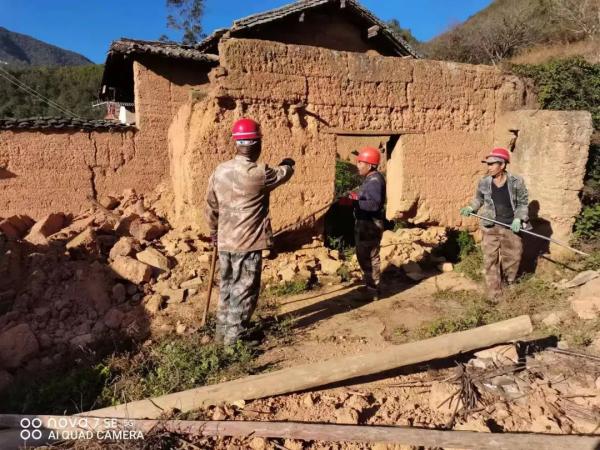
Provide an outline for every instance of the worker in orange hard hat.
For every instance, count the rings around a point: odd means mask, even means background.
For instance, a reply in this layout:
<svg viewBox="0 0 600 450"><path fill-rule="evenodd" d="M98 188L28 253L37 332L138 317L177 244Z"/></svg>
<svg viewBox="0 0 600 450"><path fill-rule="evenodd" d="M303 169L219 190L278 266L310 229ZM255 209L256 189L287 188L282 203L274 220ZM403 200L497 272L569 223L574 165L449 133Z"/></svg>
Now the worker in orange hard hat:
<svg viewBox="0 0 600 450"><path fill-rule="evenodd" d="M271 248L273 239L269 216L269 193L290 179L293 175L295 162L290 158L283 159L277 166L272 168L257 161L261 153L261 136L259 124L252 119L242 118L233 123L232 133L237 153L234 158L219 165L209 179L206 197L206 215L213 245L218 247L220 274L220 294L215 335L215 342L231 345L238 339L244 337L249 321L257 304L260 287L262 264L262 250Z"/></svg>
<svg viewBox="0 0 600 450"><path fill-rule="evenodd" d="M483 217L491 219L506 225L499 225L485 219L481 219L482 239L482 250L484 258L485 277L490 300L497 301L502 292L502 281L503 277L509 285L515 281L521 260L523 248L519 233L528 219L528 192L523 178L507 171L507 166L510 162L510 152L504 148L494 148L491 153L481 162L487 164L487 175L478 182L475 196L470 205L465 207L460 210L461 215L468 217L474 212Z"/></svg>
<svg viewBox="0 0 600 450"><path fill-rule="evenodd" d="M379 297L380 272L380 244L384 229L385 216L384 209L386 197L386 183L384 177L378 170L381 159L381 151L373 147L363 147L357 152L353 152L356 156L356 165L360 176L365 178L358 192L351 192L348 197L340 199L339 205L353 205L356 222L355 227L355 238L357 259L363 272L365 286L374 299Z"/></svg>

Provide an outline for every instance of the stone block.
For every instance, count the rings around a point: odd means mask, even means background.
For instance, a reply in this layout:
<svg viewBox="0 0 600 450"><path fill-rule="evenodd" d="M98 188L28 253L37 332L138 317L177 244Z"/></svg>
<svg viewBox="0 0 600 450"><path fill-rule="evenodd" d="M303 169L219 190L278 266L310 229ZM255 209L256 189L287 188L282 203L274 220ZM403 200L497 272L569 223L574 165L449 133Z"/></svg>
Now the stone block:
<svg viewBox="0 0 600 450"><path fill-rule="evenodd" d="M72 239L66 244L66 248L72 255L88 255L96 257L101 253L96 239L96 232L92 228L88 228Z"/></svg>
<svg viewBox="0 0 600 450"><path fill-rule="evenodd" d="M600 278L596 278L581 286L571 299L571 307L580 318L589 320L597 318L600 314L600 295L597 294L600 292Z"/></svg>
<svg viewBox="0 0 600 450"><path fill-rule="evenodd" d="M162 296L158 294L154 294L154 295L147 297L144 302L144 309L150 314L155 314L162 308L163 304L163 300Z"/></svg>
<svg viewBox="0 0 600 450"><path fill-rule="evenodd" d="M132 237L127 236L120 238L110 251L109 256L110 259L113 260L120 256L133 256L136 252L141 250L141 247L137 241Z"/></svg>
<svg viewBox="0 0 600 450"><path fill-rule="evenodd" d="M111 263L110 267L119 277L136 284L147 282L150 280L152 273L152 268L148 265L142 262L127 256L119 256Z"/></svg>
<svg viewBox="0 0 600 450"><path fill-rule="evenodd" d="M25 239L31 242L30 238L34 240L32 243L36 244L38 239L41 237L46 238L62 229L65 225L66 217L61 213L53 213L44 217L33 225L28 235Z"/></svg>
<svg viewBox="0 0 600 450"><path fill-rule="evenodd" d="M151 222L147 223L140 220L142 219L135 219L129 226L129 233L139 241L151 241L160 237L167 232L167 228L159 222Z"/></svg>
<svg viewBox="0 0 600 450"><path fill-rule="evenodd" d="M342 266L342 262L326 257L328 258L320 258L319 261L321 268L321 272L327 275L333 275L337 274L338 269Z"/></svg>
<svg viewBox="0 0 600 450"><path fill-rule="evenodd" d="M136 258L140 261L146 264L162 271L168 271L170 266L169 259L165 256L159 251L151 247L149 247L141 252L137 253Z"/></svg>

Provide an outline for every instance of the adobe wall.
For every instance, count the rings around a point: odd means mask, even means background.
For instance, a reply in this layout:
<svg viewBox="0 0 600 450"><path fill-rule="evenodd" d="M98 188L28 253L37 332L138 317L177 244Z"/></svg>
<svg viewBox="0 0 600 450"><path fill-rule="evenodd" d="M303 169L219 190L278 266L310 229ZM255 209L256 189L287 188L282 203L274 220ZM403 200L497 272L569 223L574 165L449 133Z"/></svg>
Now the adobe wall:
<svg viewBox="0 0 600 450"><path fill-rule="evenodd" d="M591 114L586 111L556 111L522 110L508 113L499 118L495 128L494 144L509 147L513 142L512 161L508 169L524 177L529 190L530 214L542 234L551 236L559 241L568 242L576 216L580 213L581 205L579 197L583 184L593 126ZM551 247L552 253L556 254L561 253L561 249Z"/></svg>
<svg viewBox="0 0 600 450"><path fill-rule="evenodd" d="M54 130L45 132L29 130L10 131L6 130L0 131L0 167L3 163L6 167L0 170L0 218L16 214L27 214L36 220L52 212L79 213L90 207L87 196L113 195L120 194L124 189L133 188L139 193L152 193L160 183L169 180L169 164L167 132L173 116L181 105L189 101L191 87L200 87L207 82L206 72L192 72L184 66L178 69L159 61L153 60L143 63L134 61L134 73L136 105L136 130L91 132Z"/></svg>
<svg viewBox="0 0 600 450"><path fill-rule="evenodd" d="M263 160L274 165L287 155L297 160L297 172L291 182L273 194L271 202L274 229L293 224L327 205L333 198L335 156L338 148L335 129L375 132L417 132L402 138L407 144L405 158L393 158L387 169L400 175L397 184L389 183L388 196L391 207L387 215L395 215L404 198L422 198L417 206L429 209L431 220L446 224L457 225L455 209L465 201L465 192L470 192L481 169L479 160L492 143L494 123L503 112L523 107L528 101L527 89L519 78L505 75L490 67L359 54L255 40L229 39L220 43L220 66L211 73L212 89L207 99L181 109L170 130L171 136L187 136L171 141L172 173L178 174L174 183L176 215L182 223L198 223L202 229L202 206L207 178L217 164L231 157L234 151L229 135L233 121L244 114L261 122L264 136ZM445 189L439 181L449 179L448 173L458 169L461 174L450 189ZM428 203L423 200L435 197Z"/></svg>

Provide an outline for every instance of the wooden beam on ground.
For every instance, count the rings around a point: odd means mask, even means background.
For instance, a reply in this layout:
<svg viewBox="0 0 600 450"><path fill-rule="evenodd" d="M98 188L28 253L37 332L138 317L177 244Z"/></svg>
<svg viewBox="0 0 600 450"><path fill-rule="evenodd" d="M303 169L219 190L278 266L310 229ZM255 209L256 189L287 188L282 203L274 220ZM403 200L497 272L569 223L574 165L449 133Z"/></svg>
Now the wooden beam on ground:
<svg viewBox="0 0 600 450"><path fill-rule="evenodd" d="M523 338L533 331L530 317L525 315L500 322L469 330L439 336L424 340L391 347L375 353L356 355L288 368L273 372L250 376L220 384L205 386L185 391L100 409L78 414L86 416L133 418L156 418L166 412L175 409L185 412L220 403L268 397L315 388L355 378L376 374L405 366L443 358Z"/></svg>
<svg viewBox="0 0 600 450"><path fill-rule="evenodd" d="M295 439L308 441L381 443L409 445L422 447L509 450L547 449L558 450L594 450L600 447L600 436L555 435L530 433L488 433L464 431L446 431L430 429L393 426L319 424L291 422L223 421L142 420L119 419L114 421L107 421L103 418L92 418L56 416L36 416L0 415L0 426L20 428L21 418L40 419L43 429L67 433L79 431L90 431L104 437L107 432L116 432L127 429L129 438L147 437L151 431L176 433L183 436L248 437Z"/></svg>

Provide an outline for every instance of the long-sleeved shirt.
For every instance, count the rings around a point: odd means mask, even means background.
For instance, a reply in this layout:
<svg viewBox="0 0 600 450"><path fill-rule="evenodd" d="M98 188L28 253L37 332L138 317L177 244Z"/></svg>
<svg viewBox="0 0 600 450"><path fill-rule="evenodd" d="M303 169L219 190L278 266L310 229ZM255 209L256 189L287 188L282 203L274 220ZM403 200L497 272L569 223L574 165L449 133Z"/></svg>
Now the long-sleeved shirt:
<svg viewBox="0 0 600 450"><path fill-rule="evenodd" d="M368 174L365 179L358 192L358 200L354 202L355 206L355 216L357 220L370 220L377 219L382 220L384 217L384 207L386 199L386 183L382 173L375 171Z"/></svg>
<svg viewBox="0 0 600 450"><path fill-rule="evenodd" d="M523 222L529 221L528 212L528 190L522 177L507 172L507 179L506 183L510 200L510 205L514 214L514 218L518 218ZM489 175L482 178L478 183L475 195L470 205L475 212L484 217L496 220L497 216L496 206L492 197L492 187L493 179ZM485 220L481 220L481 225L487 227L493 226L495 223Z"/></svg>
<svg viewBox="0 0 600 450"><path fill-rule="evenodd" d="M238 154L233 159L220 164L209 178L206 196L206 217L209 228L211 234L217 233L219 251L244 252L267 249L271 247L273 242L272 231L269 216L269 198L270 192L290 179L294 171L292 167L285 165L271 168L261 163L254 162L249 158Z"/></svg>

